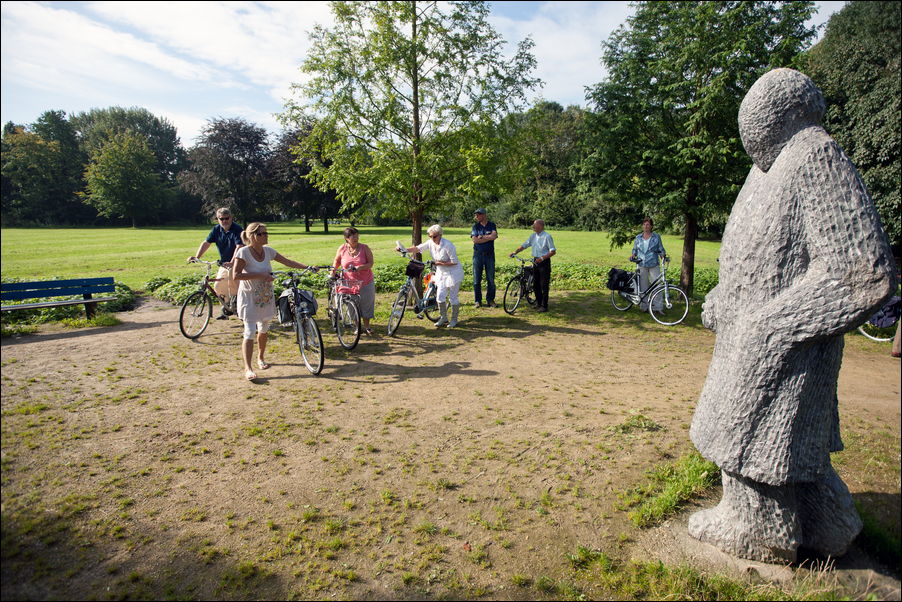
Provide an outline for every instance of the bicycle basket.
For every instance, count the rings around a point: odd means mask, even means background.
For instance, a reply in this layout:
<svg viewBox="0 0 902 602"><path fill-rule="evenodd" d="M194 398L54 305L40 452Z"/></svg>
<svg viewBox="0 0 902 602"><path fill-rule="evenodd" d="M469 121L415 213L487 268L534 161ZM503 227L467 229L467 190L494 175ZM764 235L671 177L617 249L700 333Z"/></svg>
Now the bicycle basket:
<svg viewBox="0 0 902 602"><path fill-rule="evenodd" d="M291 299L291 290L285 289L277 301L277 306L279 321L283 326L287 326L293 324L293 315Z"/></svg>
<svg viewBox="0 0 902 602"><path fill-rule="evenodd" d="M417 278L421 275L425 267L425 263L415 260L411 260L408 264L406 268L405 272L408 277Z"/></svg>
<svg viewBox="0 0 902 602"><path fill-rule="evenodd" d="M631 289L630 283L632 278L632 274L624 270L613 268L608 273L607 289L618 291L625 291Z"/></svg>
<svg viewBox="0 0 902 602"><path fill-rule="evenodd" d="M358 295L360 291L360 285L358 281L341 278L338 278L336 284L336 293L343 294Z"/></svg>
<svg viewBox="0 0 902 602"><path fill-rule="evenodd" d="M317 302L312 292L307 290L299 290L300 302L300 307L301 311L305 312L309 315L312 316L316 314L318 307Z"/></svg>

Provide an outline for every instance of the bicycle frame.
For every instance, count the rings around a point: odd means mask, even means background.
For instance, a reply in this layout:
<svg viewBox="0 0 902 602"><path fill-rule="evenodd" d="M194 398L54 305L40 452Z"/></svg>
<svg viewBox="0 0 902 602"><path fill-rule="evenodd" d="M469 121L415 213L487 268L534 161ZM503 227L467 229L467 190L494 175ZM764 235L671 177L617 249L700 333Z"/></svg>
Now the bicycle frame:
<svg viewBox="0 0 902 602"><path fill-rule="evenodd" d="M197 263L206 264L206 273L203 279L199 284L198 292L207 292L224 307L226 306L223 300L216 292L211 283L220 281L222 279L211 277L213 265L218 265L218 262L210 262L196 259L191 263Z"/></svg>
<svg viewBox="0 0 902 602"><path fill-rule="evenodd" d="M621 296L627 299L635 305L640 305L640 303L647 301L651 296L661 288L665 288L665 300L669 302L668 290L671 285L666 279L666 270L670 260L661 260L661 274L652 282L651 282L646 290L635 293L620 291ZM633 280L636 284L637 290L640 285L640 280L639 267L637 263L636 271L633 274Z"/></svg>

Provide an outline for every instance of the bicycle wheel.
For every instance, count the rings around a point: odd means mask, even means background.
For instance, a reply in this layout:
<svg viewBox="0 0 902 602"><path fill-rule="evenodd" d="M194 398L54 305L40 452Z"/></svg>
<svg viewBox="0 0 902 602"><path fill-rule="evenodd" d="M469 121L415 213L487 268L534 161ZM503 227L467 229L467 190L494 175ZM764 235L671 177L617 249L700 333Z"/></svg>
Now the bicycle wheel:
<svg viewBox="0 0 902 602"><path fill-rule="evenodd" d="M858 328L859 332L866 337L874 341L881 342L886 342L890 341L894 338L897 326L898 319L890 326L881 328L874 325L869 322L866 322Z"/></svg>
<svg viewBox="0 0 902 602"><path fill-rule="evenodd" d="M408 292L406 288L403 288L398 294L392 306L390 315L388 321L388 326L387 330L388 336L392 336L398 328L404 315L408 298Z"/></svg>
<svg viewBox="0 0 902 602"><path fill-rule="evenodd" d="M424 294L423 301L424 307L425 307L427 300L435 298L437 293L436 285L430 284ZM432 322L437 321L439 316L435 313L436 309L435 307L428 309L424 309L423 313L426 319Z"/></svg>
<svg viewBox="0 0 902 602"><path fill-rule="evenodd" d="M535 279L534 275L529 275L521 287L523 297L530 306L534 307L537 302L535 294Z"/></svg>
<svg viewBox="0 0 902 602"><path fill-rule="evenodd" d="M312 374L316 375L320 373L324 364L324 349L321 333L316 323L312 317L295 317L295 330L297 342L304 362L307 368Z"/></svg>
<svg viewBox="0 0 902 602"><path fill-rule="evenodd" d="M618 291L615 290L611 292L611 302L614 308L619 311L625 311L630 309L633 305L632 301L627 298Z"/></svg>
<svg viewBox="0 0 902 602"><path fill-rule="evenodd" d="M342 298L338 303L337 313L335 323L335 328L338 339L343 348L347 350L351 350L355 348L359 341L361 331L359 311L356 302Z"/></svg>
<svg viewBox="0 0 902 602"><path fill-rule="evenodd" d="M687 295L678 287L669 285L666 289L662 287L652 294L649 303L649 312L654 320L664 325L674 325L683 321L688 313L689 305L689 301Z"/></svg>
<svg viewBox="0 0 902 602"><path fill-rule="evenodd" d="M179 326L182 334L186 337L193 340L199 337L204 331L208 325L212 315L213 304L208 294L202 291L197 291L188 297L182 306L179 321Z"/></svg>
<svg viewBox="0 0 902 602"><path fill-rule="evenodd" d="M515 276L508 283L505 290L503 301L503 307L505 312L513 316L523 297L522 292L521 282L519 278Z"/></svg>

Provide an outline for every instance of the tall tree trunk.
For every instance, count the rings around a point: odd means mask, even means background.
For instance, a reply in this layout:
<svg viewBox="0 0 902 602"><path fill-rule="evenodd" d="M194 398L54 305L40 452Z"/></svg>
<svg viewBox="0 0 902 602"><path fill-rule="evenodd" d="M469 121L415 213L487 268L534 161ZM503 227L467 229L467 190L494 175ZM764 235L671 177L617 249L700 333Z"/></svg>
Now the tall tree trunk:
<svg viewBox="0 0 902 602"><path fill-rule="evenodd" d="M329 232L329 218L326 216L324 216L323 219L324 228L324 232L327 233Z"/></svg>
<svg viewBox="0 0 902 602"><path fill-rule="evenodd" d="M305 232L309 233L311 230L311 221L308 214L304 213Z"/></svg>
<svg viewBox="0 0 902 602"><path fill-rule="evenodd" d="M681 266L680 285L689 297L691 297L694 284L694 265L696 241L698 236L698 220L694 215L687 213L685 216L686 224L684 235L684 241Z"/></svg>
<svg viewBox="0 0 902 602"><path fill-rule="evenodd" d="M422 231L424 210L422 186L418 179L418 169L420 149L420 137L421 131L419 93L419 78L417 49L417 11L416 0L411 0L410 4L412 12L411 23L411 30L412 54L410 63L412 90L412 158L414 178L413 189L413 203L414 209L411 213L412 221L412 245L419 245L422 241ZM422 282L419 278L416 283L417 290L422 294ZM416 258L422 260L422 254L417 253Z"/></svg>

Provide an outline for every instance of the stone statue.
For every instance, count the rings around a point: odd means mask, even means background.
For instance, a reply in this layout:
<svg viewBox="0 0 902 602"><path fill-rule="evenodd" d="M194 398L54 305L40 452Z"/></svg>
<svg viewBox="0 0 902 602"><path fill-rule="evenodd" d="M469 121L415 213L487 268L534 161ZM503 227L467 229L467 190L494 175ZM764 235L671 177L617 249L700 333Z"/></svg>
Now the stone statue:
<svg viewBox="0 0 902 602"><path fill-rule="evenodd" d="M736 200L723 236L718 285L707 296L702 315L704 325L717 333L708 374L689 433L700 454L722 468L723 496L718 506L690 516L689 534L735 556L762 561L794 561L799 546L825 556L842 556L862 527L848 489L831 466L830 453L843 449L839 434L837 384L843 349L843 334L863 323L897 288L892 254L874 206L855 167L819 123L826 108L822 94L807 76L790 69L776 69L762 76L745 95L738 118L742 143L754 163Z"/></svg>

